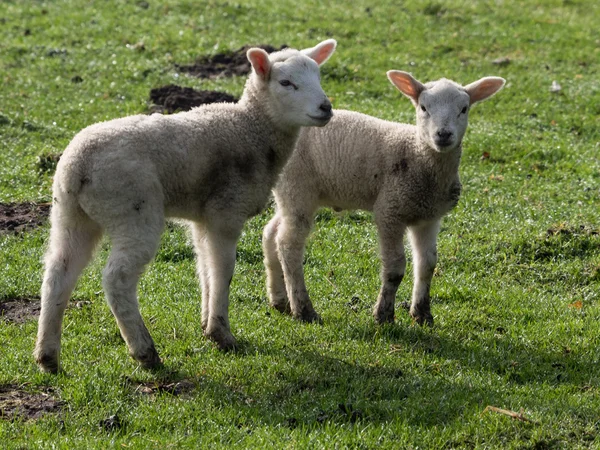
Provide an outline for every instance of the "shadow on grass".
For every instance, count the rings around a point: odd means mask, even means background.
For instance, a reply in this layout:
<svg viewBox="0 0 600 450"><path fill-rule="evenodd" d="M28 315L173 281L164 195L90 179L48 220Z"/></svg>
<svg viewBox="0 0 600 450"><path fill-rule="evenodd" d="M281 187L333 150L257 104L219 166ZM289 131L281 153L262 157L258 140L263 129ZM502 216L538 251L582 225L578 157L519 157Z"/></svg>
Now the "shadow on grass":
<svg viewBox="0 0 600 450"><path fill-rule="evenodd" d="M440 328L424 329L415 325L392 324L379 327L374 324L366 324L350 330L350 335L363 340L372 340L381 335L390 341L400 354L421 354L431 355L435 359L454 363L462 368L496 377L500 377L507 383L516 387L533 384L560 385L570 385L578 389L584 389L590 382L590 376L596 372L598 363L582 352L563 343L557 343L556 348L540 348L535 341L527 341L508 336L506 330L501 327L496 328L494 336L484 336L475 332L461 340L448 338Z"/></svg>
<svg viewBox="0 0 600 450"><path fill-rule="evenodd" d="M455 422L475 410L483 411L487 405L510 406L505 403L514 390L533 399L527 406L535 409L536 404L547 406L554 400L535 397L543 386L564 386L583 393L596 368L595 363L574 351L541 349L505 336L487 338L479 336L471 340L452 340L433 330L426 330L416 326L360 324L349 331L348 345L361 340L373 342L384 338L390 345L390 353L398 353L398 365L388 363L363 365L351 359L336 358L290 345L279 348L264 347L242 339L234 357L244 369L221 382L204 377L196 382L200 390L208 390L216 403L239 410L245 423L255 420L275 426L296 427L317 427L329 424L352 424L356 422L379 424L400 421L416 427L438 426ZM244 370L259 374L256 378L249 377Z"/></svg>

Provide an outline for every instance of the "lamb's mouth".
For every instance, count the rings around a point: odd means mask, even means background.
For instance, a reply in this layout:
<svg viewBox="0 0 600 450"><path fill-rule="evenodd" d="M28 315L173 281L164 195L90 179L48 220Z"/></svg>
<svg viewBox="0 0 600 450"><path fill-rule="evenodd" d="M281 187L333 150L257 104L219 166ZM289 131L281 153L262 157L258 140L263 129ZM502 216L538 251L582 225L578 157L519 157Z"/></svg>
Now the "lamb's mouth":
<svg viewBox="0 0 600 450"><path fill-rule="evenodd" d="M309 118L320 123L324 125L328 123L332 117L334 115L331 113L320 116L315 116L308 114L307 114Z"/></svg>
<svg viewBox="0 0 600 450"><path fill-rule="evenodd" d="M449 152L453 150L459 146L453 141L451 142L435 142L435 147L438 152L443 153Z"/></svg>

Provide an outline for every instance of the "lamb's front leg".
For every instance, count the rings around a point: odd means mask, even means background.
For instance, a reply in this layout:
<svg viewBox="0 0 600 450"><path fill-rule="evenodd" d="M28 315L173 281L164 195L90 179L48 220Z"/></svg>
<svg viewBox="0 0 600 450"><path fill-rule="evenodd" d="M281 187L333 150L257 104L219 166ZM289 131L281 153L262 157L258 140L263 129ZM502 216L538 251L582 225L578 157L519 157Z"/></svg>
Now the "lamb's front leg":
<svg viewBox="0 0 600 450"><path fill-rule="evenodd" d="M433 221L422 225L416 226L410 228L410 240L413 251L414 273L414 284L410 314L416 321L420 325L424 324L433 325L433 317L430 310L430 291L431 283L437 260L437 237L440 227L440 221Z"/></svg>
<svg viewBox="0 0 600 450"><path fill-rule="evenodd" d="M297 319L307 322L321 322L321 318L314 309L306 288L303 271L303 259L305 242L311 228L307 215L300 214L296 215L282 216L276 238L277 250L283 270L288 299L289 299L292 316Z"/></svg>
<svg viewBox="0 0 600 450"><path fill-rule="evenodd" d="M262 244L264 257L264 262L266 273L267 294L269 299L269 305L282 313L287 314L291 313L290 305L288 299L285 286L283 269L278 257L276 238L279 229L281 218L277 215L264 227Z"/></svg>
<svg viewBox="0 0 600 450"><path fill-rule="evenodd" d="M394 322L394 309L396 293L405 273L406 261L403 241L405 229L404 225L392 224L385 223L384 221L377 221L380 248L380 252L382 264L381 277L382 286L373 313L376 322L380 324Z"/></svg>
<svg viewBox="0 0 600 450"><path fill-rule="evenodd" d="M225 232L214 228L207 229L205 245L205 262L208 268L208 315L204 335L215 342L220 349L225 351L235 349L236 341L230 331L228 315L230 285L234 271L236 252L236 245L242 227L234 232Z"/></svg>

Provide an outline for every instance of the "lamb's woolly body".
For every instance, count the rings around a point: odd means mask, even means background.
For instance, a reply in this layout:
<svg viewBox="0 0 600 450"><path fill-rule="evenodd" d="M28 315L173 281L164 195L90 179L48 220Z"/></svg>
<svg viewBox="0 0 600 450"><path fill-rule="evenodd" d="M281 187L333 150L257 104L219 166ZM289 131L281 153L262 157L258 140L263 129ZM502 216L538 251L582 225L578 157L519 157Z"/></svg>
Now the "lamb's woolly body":
<svg viewBox="0 0 600 450"><path fill-rule="evenodd" d="M322 129L306 129L301 132L295 151L284 169L274 191L276 202L276 215L265 228L263 238L268 293L271 305L282 312L290 312L297 318L307 321L321 320L311 304L305 284L302 269L304 246L317 208L327 206L336 209L360 209L373 211L379 235L382 264L382 285L374 312L377 322L393 322L395 294L405 272L406 262L403 241L404 234L408 229L413 252L415 282L410 314L420 323L432 323L429 294L431 280L437 259L436 241L442 217L457 204L461 190L458 171L462 150L462 140L467 124L468 106L495 93L505 82L499 78L486 78L464 88L449 80L443 79L423 85L404 72L388 73L392 82L409 97L417 109L417 125L400 124L349 111L336 111L328 126Z"/></svg>
<svg viewBox="0 0 600 450"><path fill-rule="evenodd" d="M217 210L219 219L228 224L233 217L244 220L260 211L266 201L277 174L289 156L298 132L297 128L283 131L275 127L255 105L241 104L208 104L188 112L165 116L159 114L133 116L93 125L80 132L65 151L59 163L55 179L55 202L77 202L92 219L100 224L112 220L110 216L118 217L134 209L138 212L143 208L158 204L164 205L165 216L195 220L212 219ZM100 200L114 202L115 195L119 198L118 208L113 202L108 216L105 205Z"/></svg>
<svg viewBox="0 0 600 450"><path fill-rule="evenodd" d="M139 277L156 252L166 216L188 220L197 257L197 268L202 287L202 326L204 333L222 349L231 349L236 343L229 329L228 310L229 285L234 269L236 244L245 220L261 211L280 172L292 152L301 126L324 126L331 116L331 106L320 86L317 68L334 52L336 41L329 40L301 52L289 49L269 56L261 49L250 49L247 54L253 69L239 103L207 105L174 115L138 115L96 124L81 131L67 147L57 167L53 189L52 226L42 289L42 307L34 355L41 369L47 371L58 371L62 319L71 292L81 271L89 261L95 246L104 232L111 238L112 250L102 276L105 294L131 355L145 367L157 366L160 359L140 314L136 294ZM279 82L284 79L294 81L296 89Z"/></svg>
<svg viewBox="0 0 600 450"><path fill-rule="evenodd" d="M394 216L400 223L411 224L440 217L457 203L460 186L457 170L460 160L460 149L450 154L433 153L428 149L417 145L416 126L386 121L351 111L336 110L334 117L325 129L306 129L301 132L295 151L283 171L275 193L279 208L290 211L311 209L317 206L327 206L337 209L361 209L375 211L385 208L395 211Z"/></svg>

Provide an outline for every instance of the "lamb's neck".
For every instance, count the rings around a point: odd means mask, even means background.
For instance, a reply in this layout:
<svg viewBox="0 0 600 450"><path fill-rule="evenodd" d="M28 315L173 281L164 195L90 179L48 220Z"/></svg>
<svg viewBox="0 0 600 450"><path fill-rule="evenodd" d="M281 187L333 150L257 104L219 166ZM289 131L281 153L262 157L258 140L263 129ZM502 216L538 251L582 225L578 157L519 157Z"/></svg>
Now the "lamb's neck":
<svg viewBox="0 0 600 450"><path fill-rule="evenodd" d="M436 174L439 181L454 179L458 173L458 170L462 154L462 143L456 148L450 151L442 153L432 148L424 142L417 140L417 153L423 164Z"/></svg>
<svg viewBox="0 0 600 450"><path fill-rule="evenodd" d="M296 144L301 128L297 126L284 126L274 117L272 112L268 106L265 92L258 92L256 88L249 82L248 82L238 105L246 110L247 112L260 127L262 135L268 137L269 145L267 149L270 158L274 158L275 166L280 170L285 164L289 158Z"/></svg>

